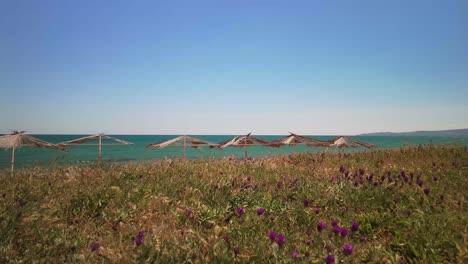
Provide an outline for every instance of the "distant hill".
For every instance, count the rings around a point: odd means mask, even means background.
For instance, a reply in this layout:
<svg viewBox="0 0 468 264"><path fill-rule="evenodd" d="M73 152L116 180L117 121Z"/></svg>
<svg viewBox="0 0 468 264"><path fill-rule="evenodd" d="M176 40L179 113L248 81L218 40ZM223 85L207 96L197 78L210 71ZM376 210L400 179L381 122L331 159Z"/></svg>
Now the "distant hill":
<svg viewBox="0 0 468 264"><path fill-rule="evenodd" d="M426 136L447 137L468 137L468 129L455 129L451 130L429 131L424 131L402 132L398 133L390 132L382 132L370 133L360 134L360 136Z"/></svg>

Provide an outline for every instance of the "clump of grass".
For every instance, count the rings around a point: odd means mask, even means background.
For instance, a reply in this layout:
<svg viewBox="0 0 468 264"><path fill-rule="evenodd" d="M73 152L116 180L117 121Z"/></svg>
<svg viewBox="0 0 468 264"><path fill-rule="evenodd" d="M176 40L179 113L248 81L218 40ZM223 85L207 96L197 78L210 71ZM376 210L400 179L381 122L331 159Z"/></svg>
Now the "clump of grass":
<svg viewBox="0 0 468 264"><path fill-rule="evenodd" d="M435 263L467 261L467 212L465 208L468 150L462 146L419 146L398 149L344 154L301 154L246 162L219 160L115 164L101 167L93 165L63 168L36 167L17 171L13 177L6 173L0 179L0 262L32 261L53 262L125 262L152 261L165 263L182 262L307 262L344 261L348 263L374 262L411 263L422 262Z"/></svg>

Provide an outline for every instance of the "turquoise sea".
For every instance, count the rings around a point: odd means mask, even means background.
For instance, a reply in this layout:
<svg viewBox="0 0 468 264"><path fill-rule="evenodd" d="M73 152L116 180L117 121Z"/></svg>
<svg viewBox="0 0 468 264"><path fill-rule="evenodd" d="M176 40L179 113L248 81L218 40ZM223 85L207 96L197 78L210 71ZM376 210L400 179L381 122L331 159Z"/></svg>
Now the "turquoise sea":
<svg viewBox="0 0 468 264"><path fill-rule="evenodd" d="M181 147L169 147L161 149L145 149L145 146L151 143L159 142L176 137L175 135L110 135L133 143L135 145L123 146L103 146L102 150L103 160L109 162L145 161L168 158L182 157L183 151ZM67 153L59 151L47 149L25 147L15 150L15 168L27 167L35 165L48 166L52 165L83 164L95 162L97 158L97 146L69 146ZM352 138L374 144L378 146L376 149L398 148L405 145L432 144L448 144L452 143L468 145L468 138L441 137L379 136L352 136ZM222 150L203 147L199 149L187 148L187 158L191 159L200 158L205 159L226 157L232 155L238 158L242 158L244 153L243 148L237 148L229 147ZM284 155L292 153L292 149L288 146L284 146L280 148L275 148L257 146L248 148L249 157ZM54 143L58 143L85 136L86 135L32 135L38 138ZM232 135L201 135L193 136L215 143L217 143L235 137ZM0 168L4 169L9 167L10 161L10 150L0 151ZM299 145L296 148L296 152L312 152L323 151L325 148L315 148ZM283 136L261 135L254 135L269 140L277 139ZM337 136L310 136L322 140L327 140ZM350 149L346 151L357 151L365 149ZM336 151L336 148L330 148L329 151Z"/></svg>

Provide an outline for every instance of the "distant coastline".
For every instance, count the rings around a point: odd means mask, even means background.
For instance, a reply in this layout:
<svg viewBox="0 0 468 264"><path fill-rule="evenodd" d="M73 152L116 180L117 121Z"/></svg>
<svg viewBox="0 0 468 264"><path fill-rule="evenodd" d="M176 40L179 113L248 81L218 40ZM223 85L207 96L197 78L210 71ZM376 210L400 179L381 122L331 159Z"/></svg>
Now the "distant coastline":
<svg viewBox="0 0 468 264"><path fill-rule="evenodd" d="M468 129L454 129L450 130L428 131L423 131L401 132L381 132L369 133L359 134L359 136L417 136L438 137L468 137Z"/></svg>

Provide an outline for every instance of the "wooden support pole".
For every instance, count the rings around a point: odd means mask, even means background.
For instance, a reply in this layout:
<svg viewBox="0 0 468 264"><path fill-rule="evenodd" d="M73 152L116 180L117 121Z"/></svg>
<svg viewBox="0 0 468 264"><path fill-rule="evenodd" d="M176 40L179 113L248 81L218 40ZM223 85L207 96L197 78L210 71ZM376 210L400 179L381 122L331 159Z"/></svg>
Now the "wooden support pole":
<svg viewBox="0 0 468 264"><path fill-rule="evenodd" d="M15 150L15 146L12 147L11 158L11 171L13 174L14 170L14 160Z"/></svg>
<svg viewBox="0 0 468 264"><path fill-rule="evenodd" d="M101 151L102 145L102 137L100 134L98 137L98 162L100 163L102 159L102 155Z"/></svg>
<svg viewBox="0 0 468 264"><path fill-rule="evenodd" d="M246 160L248 159L247 144L247 137L245 137L244 140L244 159Z"/></svg>
<svg viewBox="0 0 468 264"><path fill-rule="evenodd" d="M186 158L186 138L184 135L183 142L183 157L185 161Z"/></svg>

